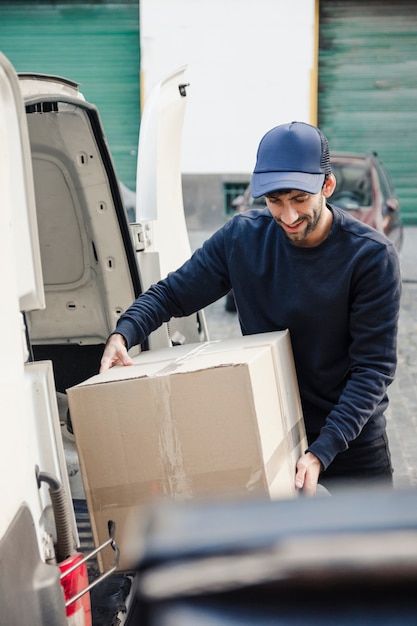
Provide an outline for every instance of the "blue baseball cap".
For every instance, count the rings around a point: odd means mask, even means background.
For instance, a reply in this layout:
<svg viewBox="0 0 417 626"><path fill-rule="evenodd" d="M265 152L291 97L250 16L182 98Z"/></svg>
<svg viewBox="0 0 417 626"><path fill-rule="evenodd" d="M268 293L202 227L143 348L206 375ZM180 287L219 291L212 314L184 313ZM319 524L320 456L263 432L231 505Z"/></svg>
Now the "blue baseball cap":
<svg viewBox="0 0 417 626"><path fill-rule="evenodd" d="M331 172L328 141L322 132L316 127L306 123L294 121L290 123L278 126L266 133L259 144L256 163L251 182L251 195L256 198L275 191L285 189L294 189L313 194L318 193L323 186L325 175Z"/></svg>

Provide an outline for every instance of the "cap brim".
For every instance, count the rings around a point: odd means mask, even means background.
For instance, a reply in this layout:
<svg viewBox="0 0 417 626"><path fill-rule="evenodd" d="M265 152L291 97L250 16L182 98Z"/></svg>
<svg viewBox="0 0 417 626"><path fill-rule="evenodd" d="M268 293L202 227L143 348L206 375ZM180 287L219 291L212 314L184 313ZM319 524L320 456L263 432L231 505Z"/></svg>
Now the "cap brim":
<svg viewBox="0 0 417 626"><path fill-rule="evenodd" d="M257 198L277 190L288 189L300 190L312 194L318 193L321 189L323 185L325 176L322 173L318 174L314 174L299 172L264 172L260 173L253 173L251 184L251 193L252 197Z"/></svg>

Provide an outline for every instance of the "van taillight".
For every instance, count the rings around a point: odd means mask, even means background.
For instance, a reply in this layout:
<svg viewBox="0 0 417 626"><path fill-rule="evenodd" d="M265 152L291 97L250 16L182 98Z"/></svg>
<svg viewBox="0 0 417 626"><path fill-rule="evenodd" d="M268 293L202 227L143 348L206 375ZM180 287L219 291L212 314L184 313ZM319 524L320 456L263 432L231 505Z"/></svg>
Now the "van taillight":
<svg viewBox="0 0 417 626"><path fill-rule="evenodd" d="M69 626L92 626L90 595L89 591L82 593L88 586L88 576L86 564L82 554L76 552L65 560L60 563L59 566L61 573L61 582L64 592L66 608L66 612ZM78 565L77 565L80 561L84 561Z"/></svg>

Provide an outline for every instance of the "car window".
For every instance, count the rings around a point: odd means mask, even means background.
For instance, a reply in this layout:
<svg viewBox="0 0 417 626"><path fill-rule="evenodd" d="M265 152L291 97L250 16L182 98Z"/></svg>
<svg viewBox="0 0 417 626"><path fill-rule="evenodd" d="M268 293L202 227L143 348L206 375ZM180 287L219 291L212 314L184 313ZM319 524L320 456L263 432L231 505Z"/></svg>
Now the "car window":
<svg viewBox="0 0 417 626"><path fill-rule="evenodd" d="M395 196L394 188L389 175L384 166L380 162L376 161L375 164L376 169L380 183L381 190L384 201L391 197Z"/></svg>
<svg viewBox="0 0 417 626"><path fill-rule="evenodd" d="M336 178L337 183L335 192L333 196L334 203L342 207L351 208L355 205L359 207L367 207L372 204L371 181L369 168L365 165L350 163L332 162L332 170Z"/></svg>

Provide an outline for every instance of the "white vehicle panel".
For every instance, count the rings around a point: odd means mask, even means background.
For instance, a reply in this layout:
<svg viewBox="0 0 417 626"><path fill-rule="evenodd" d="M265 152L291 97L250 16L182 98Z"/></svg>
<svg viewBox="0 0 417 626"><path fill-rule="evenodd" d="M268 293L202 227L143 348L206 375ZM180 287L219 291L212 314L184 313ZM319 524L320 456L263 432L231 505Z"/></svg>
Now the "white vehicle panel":
<svg viewBox="0 0 417 626"><path fill-rule="evenodd" d="M142 116L139 140L137 174L137 221L151 222L150 243L150 250L157 250L159 254L161 277L166 276L168 272L175 270L190 256L191 251L184 213L181 178L181 152L183 124L186 106L186 91L187 83L185 75L186 68L182 67L154 86L150 94Z"/></svg>
<svg viewBox="0 0 417 626"><path fill-rule="evenodd" d="M6 58L0 53L0 160L0 187L2 191L2 213L10 206L9 223L12 228L15 245L5 267L10 265L10 258L15 258L14 268L21 310L30 310L44 308L44 299L38 239L32 169L26 118L19 85L13 68Z"/></svg>

